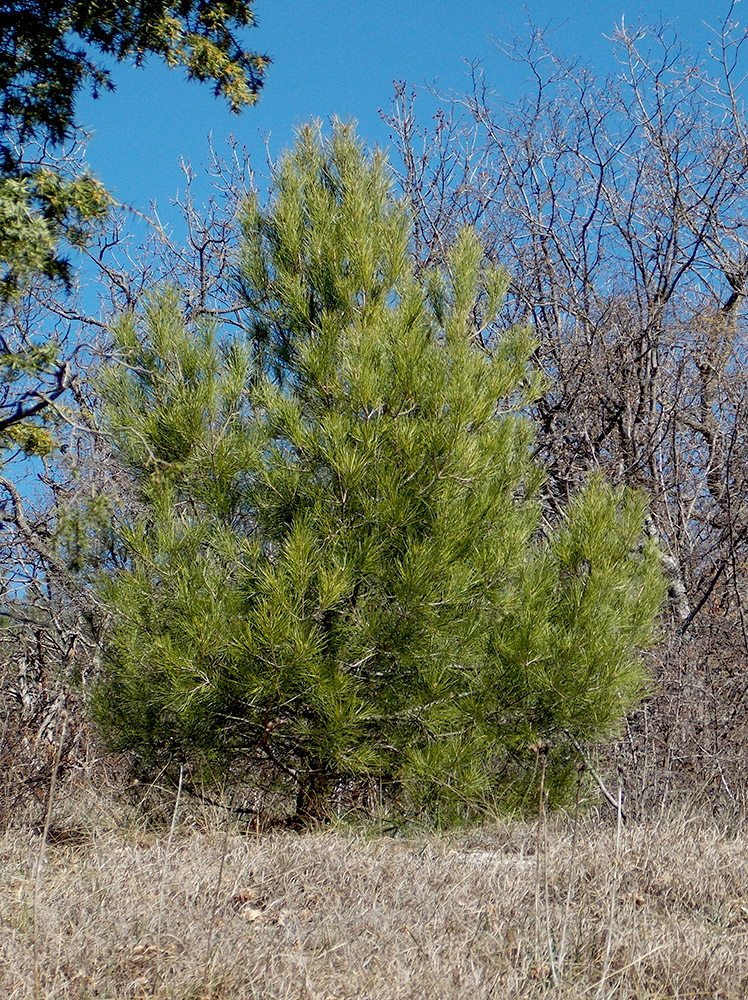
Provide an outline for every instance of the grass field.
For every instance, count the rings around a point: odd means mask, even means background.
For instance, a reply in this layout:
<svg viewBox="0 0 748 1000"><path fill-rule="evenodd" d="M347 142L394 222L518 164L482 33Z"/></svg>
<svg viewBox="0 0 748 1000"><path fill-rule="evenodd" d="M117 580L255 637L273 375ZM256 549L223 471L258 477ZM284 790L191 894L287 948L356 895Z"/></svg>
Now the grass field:
<svg viewBox="0 0 748 1000"><path fill-rule="evenodd" d="M241 1000L376 1000L528 997L651 998L675 997L743 1000L748 994L748 834L739 821L722 826L706 816L677 817L621 826L615 816L589 811L576 825L572 817L554 816L546 825L508 820L457 834L397 837L329 830L299 834L277 831L261 835L224 830L218 822L187 820L156 833L141 821L114 819L91 809L84 818L53 820L47 832L10 829L0 838L0 996L13 1000L124 1000L139 998Z"/></svg>

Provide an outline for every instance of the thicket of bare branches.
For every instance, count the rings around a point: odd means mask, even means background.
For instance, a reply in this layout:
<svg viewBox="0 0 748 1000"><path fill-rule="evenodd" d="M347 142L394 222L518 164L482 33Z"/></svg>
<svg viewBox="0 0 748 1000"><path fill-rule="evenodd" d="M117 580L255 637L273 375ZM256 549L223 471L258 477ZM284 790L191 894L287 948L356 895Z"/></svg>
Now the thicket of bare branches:
<svg viewBox="0 0 748 1000"><path fill-rule="evenodd" d="M526 83L521 100L509 105L497 98L480 66L473 66L467 94L420 96L399 84L393 110L386 116L399 157L400 178L417 218L416 251L425 264L440 259L459 225L474 224L513 276L509 321L525 320L537 331L537 361L548 377L548 389L536 410L540 446L550 469L550 503L574 489L590 468L603 468L610 479L647 489L652 499L651 529L663 546L665 567L672 580L670 618L656 665L659 682L652 702L632 725L646 731L625 741L626 755L643 791L643 774L681 773L735 796L735 771L745 772L742 750L748 731L746 602L748 598L747 348L744 304L748 282L748 200L744 186L748 159L748 122L741 99L748 30L737 22L736 4L711 32L705 54L690 53L668 25L619 25L611 35L618 71L601 80L583 63L562 58L539 28L500 47ZM420 105L440 108L428 126ZM659 777L648 784L658 797L664 790Z"/></svg>

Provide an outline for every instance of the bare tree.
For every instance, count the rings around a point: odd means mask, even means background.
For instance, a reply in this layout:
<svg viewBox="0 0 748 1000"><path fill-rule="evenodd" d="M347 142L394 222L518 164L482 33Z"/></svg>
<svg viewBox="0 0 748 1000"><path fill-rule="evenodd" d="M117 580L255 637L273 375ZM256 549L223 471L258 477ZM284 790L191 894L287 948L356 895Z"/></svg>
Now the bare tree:
<svg viewBox="0 0 748 1000"><path fill-rule="evenodd" d="M590 468L602 467L611 479L647 489L652 499L651 529L662 545L664 565L672 580L672 621L660 665L670 685L660 689L671 713L681 713L684 670L703 696L701 724L711 743L689 736L690 750L712 766L727 743L736 759L748 729L736 666L748 652L745 607L748 591L748 438L746 422L748 355L744 303L748 281L748 200L744 191L748 157L748 124L741 97L748 30L737 22L734 2L722 22L709 32L704 57L694 56L667 24L618 26L610 34L618 71L600 81L586 65L560 57L537 27L499 47L527 82L523 97L512 105L496 100L479 65L471 66L471 89L464 95L428 95L440 105L428 128L419 125L419 98L402 83L396 89L394 107L386 117L398 154L401 185L412 203L418 226L414 249L425 266L439 259L461 224L477 225L495 257L505 263L514 277L506 321L531 323L537 336L537 363L548 376L548 387L536 410L539 444L550 468L549 501L574 489ZM723 667L715 690L716 662Z"/></svg>

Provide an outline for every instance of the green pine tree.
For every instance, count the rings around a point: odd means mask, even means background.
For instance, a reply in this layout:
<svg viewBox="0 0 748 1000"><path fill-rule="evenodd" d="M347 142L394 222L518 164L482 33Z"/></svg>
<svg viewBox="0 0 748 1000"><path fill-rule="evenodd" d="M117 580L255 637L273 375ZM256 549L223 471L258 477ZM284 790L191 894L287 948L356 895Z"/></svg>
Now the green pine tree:
<svg viewBox="0 0 748 1000"><path fill-rule="evenodd" d="M649 642L664 590L657 557L641 537L646 502L631 492L613 492L595 478L554 524L545 514L542 470L533 456L533 431L525 411L538 386L528 329L499 332L494 322L507 286L506 274L486 264L478 238L468 229L458 237L445 272L416 277L408 249L412 223L381 155L367 157L349 127L338 124L327 141L309 127L277 168L273 198L245 209L241 275L252 332L245 345L184 323L175 292L156 296L143 314L123 320L118 333L123 362L106 376L111 425L123 459L138 484L139 502L119 529L131 563L105 583L115 625L98 699L99 717L116 743L160 769L178 761L224 777L269 776L295 790L299 815L318 813L334 788L378 785L396 807L452 819L510 801L532 773L535 746L548 743L559 789L573 746L606 736L646 688L639 650Z"/></svg>

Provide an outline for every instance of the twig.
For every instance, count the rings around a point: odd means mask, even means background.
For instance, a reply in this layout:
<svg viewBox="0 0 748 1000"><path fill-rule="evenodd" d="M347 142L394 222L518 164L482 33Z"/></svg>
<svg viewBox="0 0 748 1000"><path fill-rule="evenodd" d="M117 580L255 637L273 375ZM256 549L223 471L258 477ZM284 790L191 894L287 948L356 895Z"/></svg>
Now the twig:
<svg viewBox="0 0 748 1000"><path fill-rule="evenodd" d="M540 772L538 818L538 829L536 855L536 937L538 958L539 962L544 949L541 951L541 902L540 895L541 873L541 854L542 856L543 894L544 926L549 966L554 982L554 986L558 987L558 981L554 958L554 946L550 923L550 906L548 884L547 841L545 817L545 778L549 748L547 744L539 743L536 752L540 760Z"/></svg>
<svg viewBox="0 0 748 1000"><path fill-rule="evenodd" d="M610 805L614 808L619 819L626 824L628 817L622 805L621 789L619 784L619 795L617 799L607 788L602 778L593 765L590 760L586 757L580 744L568 731L567 734L572 744L579 753L583 760L586 768L594 778L600 790Z"/></svg>
<svg viewBox="0 0 748 1000"><path fill-rule="evenodd" d="M227 812L226 823L221 858L211 912L207 939L203 988L203 999L208 1000L208 982L210 971L210 963L213 939L213 934L224 868L230 829L231 812L233 803L233 794L232 794Z"/></svg>
<svg viewBox="0 0 748 1000"><path fill-rule="evenodd" d="M609 975L614 920L616 910L618 885L620 880L620 848L622 825L622 782L619 770L618 797L618 811L616 831L616 841L614 863L614 875L611 893L610 912L603 968L597 991L597 997L602 1000L604 994L605 982Z"/></svg>
<svg viewBox="0 0 748 1000"><path fill-rule="evenodd" d="M579 811L582 776L584 769L584 764L580 764L578 771L578 777L576 793L572 845L566 898L560 945L558 955L558 967L559 977L561 976L565 959L567 933L569 920L570 908L574 882L573 881L579 823Z"/></svg>
<svg viewBox="0 0 748 1000"><path fill-rule="evenodd" d="M47 841L51 824L53 801L62 752L68 725L68 712L64 709L61 714L62 722L62 728L59 741L56 749L51 778L45 821L36 869L33 899L33 953L34 975L34 1000L39 1000L38 924L37 913L37 906L40 887L42 869Z"/></svg>
<svg viewBox="0 0 748 1000"><path fill-rule="evenodd" d="M179 780L176 799L166 846L161 878L157 930L156 953L156 978L160 979L160 960L162 923L166 876L171 847L176 827L180 802L182 793L184 773L184 765L183 762L180 766Z"/></svg>

